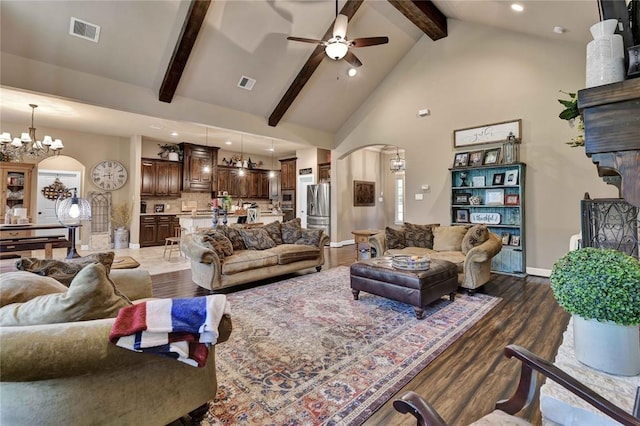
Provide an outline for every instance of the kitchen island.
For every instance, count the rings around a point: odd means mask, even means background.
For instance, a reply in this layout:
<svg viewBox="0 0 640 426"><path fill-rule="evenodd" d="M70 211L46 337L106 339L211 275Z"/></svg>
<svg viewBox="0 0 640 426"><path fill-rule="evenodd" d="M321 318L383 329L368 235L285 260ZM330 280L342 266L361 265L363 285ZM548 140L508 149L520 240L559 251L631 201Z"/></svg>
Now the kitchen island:
<svg viewBox="0 0 640 426"><path fill-rule="evenodd" d="M213 215L209 214L205 215L201 214L184 214L182 215L178 214L178 216L181 228L185 228L187 233L195 232L198 227L212 227ZM278 221L282 222L283 216L281 213L261 212L258 219L259 222L266 224ZM239 217L243 217L247 215L227 214L227 224L232 224L237 223ZM221 214L218 219L218 224L222 225L223 218Z"/></svg>

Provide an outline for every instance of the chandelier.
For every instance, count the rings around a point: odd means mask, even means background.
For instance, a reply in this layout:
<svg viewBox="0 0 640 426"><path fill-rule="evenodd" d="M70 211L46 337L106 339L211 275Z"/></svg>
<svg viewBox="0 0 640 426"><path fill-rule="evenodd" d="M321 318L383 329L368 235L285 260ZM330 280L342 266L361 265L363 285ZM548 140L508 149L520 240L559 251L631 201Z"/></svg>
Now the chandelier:
<svg viewBox="0 0 640 426"><path fill-rule="evenodd" d="M0 143L2 147L2 151L3 157L7 157L11 160L20 160L25 156L32 159L39 159L48 157L52 155L58 155L64 147L61 139L54 139L46 134L42 140L38 140L36 136L36 129L34 126L34 119L35 109L39 106L34 104L28 104L32 109L32 114L31 125L28 132L21 133L21 136L12 138L10 133L6 132L0 133Z"/></svg>
<svg viewBox="0 0 640 426"><path fill-rule="evenodd" d="M391 158L390 161L390 169L392 173L396 173L405 171L406 169L405 163L405 159L399 157L399 150L397 146L396 148L396 154L395 158Z"/></svg>

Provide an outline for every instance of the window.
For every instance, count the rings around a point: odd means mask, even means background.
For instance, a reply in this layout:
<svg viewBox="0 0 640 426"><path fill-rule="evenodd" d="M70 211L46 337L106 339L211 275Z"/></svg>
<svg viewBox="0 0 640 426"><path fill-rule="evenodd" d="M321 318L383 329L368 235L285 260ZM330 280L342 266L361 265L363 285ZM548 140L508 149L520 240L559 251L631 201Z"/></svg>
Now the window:
<svg viewBox="0 0 640 426"><path fill-rule="evenodd" d="M404 221L404 178L396 178L395 183L395 218L394 223L397 225L402 225Z"/></svg>

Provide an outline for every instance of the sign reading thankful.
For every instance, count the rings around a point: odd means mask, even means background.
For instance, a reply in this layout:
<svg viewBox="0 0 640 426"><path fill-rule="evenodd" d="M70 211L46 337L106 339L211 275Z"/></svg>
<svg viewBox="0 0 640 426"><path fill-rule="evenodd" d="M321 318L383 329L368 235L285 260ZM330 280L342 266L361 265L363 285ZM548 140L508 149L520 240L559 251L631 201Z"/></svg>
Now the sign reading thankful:
<svg viewBox="0 0 640 426"><path fill-rule="evenodd" d="M470 214L470 219L471 223L480 224L499 224L501 220L501 216L500 213L478 212L474 212Z"/></svg>

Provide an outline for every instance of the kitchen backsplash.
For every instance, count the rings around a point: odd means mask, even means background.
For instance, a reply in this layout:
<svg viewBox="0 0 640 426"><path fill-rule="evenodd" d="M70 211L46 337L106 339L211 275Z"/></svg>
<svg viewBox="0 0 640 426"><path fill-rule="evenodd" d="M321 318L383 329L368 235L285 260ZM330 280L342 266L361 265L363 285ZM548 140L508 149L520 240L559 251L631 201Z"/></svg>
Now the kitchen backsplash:
<svg viewBox="0 0 640 426"><path fill-rule="evenodd" d="M174 198L169 199L159 198L145 198L144 200L147 204L147 213L152 213L156 212L155 205L164 205L164 213L173 214L181 213L183 201L190 202L191 205L195 201L197 204L197 210L206 210L210 208L211 199L209 195L206 193L183 192L181 198L178 199ZM262 199L258 199L243 198L242 203L250 203L255 202L262 211L271 211L273 207L270 201ZM234 205L238 204L240 200L238 197L233 199Z"/></svg>

